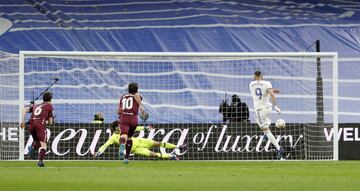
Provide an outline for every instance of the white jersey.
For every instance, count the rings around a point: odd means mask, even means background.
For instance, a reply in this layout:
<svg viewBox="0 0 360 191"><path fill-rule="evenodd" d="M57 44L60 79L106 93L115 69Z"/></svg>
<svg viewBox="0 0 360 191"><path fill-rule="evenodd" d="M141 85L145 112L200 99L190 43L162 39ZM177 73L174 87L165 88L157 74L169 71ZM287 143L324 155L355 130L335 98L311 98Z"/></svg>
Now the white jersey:
<svg viewBox="0 0 360 191"><path fill-rule="evenodd" d="M251 94L253 98L254 106L255 109L260 109L267 108L271 107L270 98L269 100L270 96L268 94L268 89L272 88L272 86L270 82L269 81L261 80L254 80L256 81L252 81L249 86Z"/></svg>

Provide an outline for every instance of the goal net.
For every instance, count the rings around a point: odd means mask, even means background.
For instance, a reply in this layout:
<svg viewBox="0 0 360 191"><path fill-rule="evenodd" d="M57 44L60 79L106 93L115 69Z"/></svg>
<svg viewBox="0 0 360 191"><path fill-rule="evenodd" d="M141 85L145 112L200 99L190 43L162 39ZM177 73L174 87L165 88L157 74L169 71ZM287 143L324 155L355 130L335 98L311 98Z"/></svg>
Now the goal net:
<svg viewBox="0 0 360 191"><path fill-rule="evenodd" d="M19 64L18 55L11 54L0 51L0 160L12 160L19 159L19 128L18 124L19 118Z"/></svg>
<svg viewBox="0 0 360 191"><path fill-rule="evenodd" d="M282 91L277 96L277 102L283 112L279 115L272 111L271 116L272 124L270 128L279 143L285 150L285 157L289 160L337 160L337 143L333 138L337 133L337 57L335 53L137 53L95 52L20 52L20 68L24 67L24 85L20 87L25 96L19 105L25 105L45 89L56 79L60 80L50 89L54 94L53 101L56 125L49 128L49 142L47 159L93 159L92 155L112 135L108 124L118 119L117 110L120 96L127 92L127 85L131 82L138 82L145 108L150 114L149 120L145 121L138 120L140 124L152 124L156 129L149 131L140 131L136 136L152 139L156 141L173 143L179 145L187 142L188 148L184 153L177 149L153 148L155 152L179 154L183 160L272 160L276 158L274 145L264 139L263 135L255 121L253 103L248 84L253 80L254 71L261 70L265 80L270 81L274 88L278 88ZM110 146L99 159L116 159L118 146ZM104 115L104 124L91 124L95 114ZM280 118L286 120L286 127L278 130L273 123ZM24 146L31 144L32 139L25 130ZM244 104L249 107L249 118L246 113ZM18 94L6 93L18 99ZM135 155L132 159L145 159ZM18 113L11 117L17 120ZM241 108L239 102L244 103Z"/></svg>

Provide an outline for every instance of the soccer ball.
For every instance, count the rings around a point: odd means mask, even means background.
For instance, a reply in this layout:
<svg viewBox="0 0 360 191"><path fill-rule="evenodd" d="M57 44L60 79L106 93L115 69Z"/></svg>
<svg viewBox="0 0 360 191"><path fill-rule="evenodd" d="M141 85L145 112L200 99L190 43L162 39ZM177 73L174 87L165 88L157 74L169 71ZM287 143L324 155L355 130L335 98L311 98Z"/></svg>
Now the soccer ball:
<svg viewBox="0 0 360 191"><path fill-rule="evenodd" d="M285 128L286 124L284 120L283 119L279 119L275 122L275 126L280 129Z"/></svg>

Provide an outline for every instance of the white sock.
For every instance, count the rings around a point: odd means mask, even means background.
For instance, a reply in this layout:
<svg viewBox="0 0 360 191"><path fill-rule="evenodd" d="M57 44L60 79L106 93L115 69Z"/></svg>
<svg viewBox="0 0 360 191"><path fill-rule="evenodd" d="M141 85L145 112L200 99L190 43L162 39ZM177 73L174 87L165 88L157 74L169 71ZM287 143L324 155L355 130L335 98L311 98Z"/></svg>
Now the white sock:
<svg viewBox="0 0 360 191"><path fill-rule="evenodd" d="M271 132L270 130L266 130L268 131L264 131L264 133L268 138L272 144L276 147L277 150L280 150L280 147L276 140L274 136Z"/></svg>

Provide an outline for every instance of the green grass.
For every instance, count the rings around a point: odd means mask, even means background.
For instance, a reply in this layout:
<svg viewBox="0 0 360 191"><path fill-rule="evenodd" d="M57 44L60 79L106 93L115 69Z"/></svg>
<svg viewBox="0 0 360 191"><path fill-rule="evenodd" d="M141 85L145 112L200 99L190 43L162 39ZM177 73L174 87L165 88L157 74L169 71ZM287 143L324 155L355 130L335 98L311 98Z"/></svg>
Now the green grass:
<svg viewBox="0 0 360 191"><path fill-rule="evenodd" d="M213 162L171 161L133 161L128 165L124 165L118 161L84 162L71 161L67 162L51 161L46 161L46 168L37 168L35 161L18 162L0 161L0 190L6 191L17 190L32 191L47 190L51 191L62 190L90 191L95 190L113 190L122 191L126 190L147 191L158 191L165 190L169 191L188 190L208 191L213 190L220 191L224 190L265 191L279 190L300 191L308 190L335 191L343 191L360 190L360 161L296 162L286 161L268 162L223 162L217 161Z"/></svg>

